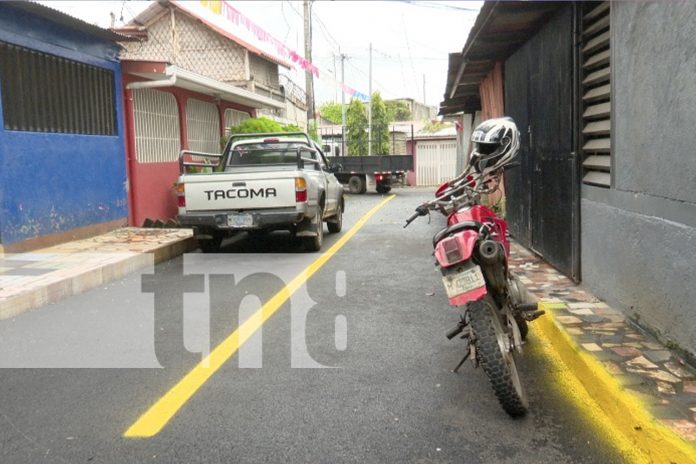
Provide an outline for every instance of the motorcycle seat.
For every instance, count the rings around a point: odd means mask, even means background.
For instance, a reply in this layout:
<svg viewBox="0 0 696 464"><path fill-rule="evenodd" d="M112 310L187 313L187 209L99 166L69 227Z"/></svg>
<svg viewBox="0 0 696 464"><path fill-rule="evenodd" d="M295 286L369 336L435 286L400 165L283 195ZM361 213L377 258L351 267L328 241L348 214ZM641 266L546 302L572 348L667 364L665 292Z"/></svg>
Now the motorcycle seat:
<svg viewBox="0 0 696 464"><path fill-rule="evenodd" d="M483 226L483 224L477 221L464 221L452 225L445 228L440 231L434 235L433 240L433 247L435 247L438 242L450 235L464 230L474 230L479 231Z"/></svg>

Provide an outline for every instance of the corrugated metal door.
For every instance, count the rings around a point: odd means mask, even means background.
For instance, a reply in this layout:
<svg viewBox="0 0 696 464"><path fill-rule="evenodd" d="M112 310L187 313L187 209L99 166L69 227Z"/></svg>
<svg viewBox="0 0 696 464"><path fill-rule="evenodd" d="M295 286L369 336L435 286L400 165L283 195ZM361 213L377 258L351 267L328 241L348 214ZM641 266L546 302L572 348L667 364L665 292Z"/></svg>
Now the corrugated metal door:
<svg viewBox="0 0 696 464"><path fill-rule="evenodd" d="M506 187L512 187L508 192L508 213L514 225L511 230L518 240L538 253L548 262L573 279L579 279L579 242L577 222L580 184L578 160L575 150L573 87L574 89L573 38L574 4L569 4L556 13L547 24L506 62L506 110L518 123L522 135L522 167L506 172Z"/></svg>
<svg viewBox="0 0 696 464"><path fill-rule="evenodd" d="M186 111L188 142L190 150L208 153L218 153L221 151L220 144L220 124L218 110L215 104L206 102L191 98L187 100Z"/></svg>
<svg viewBox="0 0 696 464"><path fill-rule="evenodd" d="M177 160L181 148L179 118L176 100L173 94L152 89L138 89L133 91L133 101L135 130L136 160L140 163L172 162Z"/></svg>
<svg viewBox="0 0 696 464"><path fill-rule="evenodd" d="M417 176L416 180L418 186L429 186L440 185L456 176L456 156L457 152L456 145L456 140L448 140L416 141L416 172Z"/></svg>

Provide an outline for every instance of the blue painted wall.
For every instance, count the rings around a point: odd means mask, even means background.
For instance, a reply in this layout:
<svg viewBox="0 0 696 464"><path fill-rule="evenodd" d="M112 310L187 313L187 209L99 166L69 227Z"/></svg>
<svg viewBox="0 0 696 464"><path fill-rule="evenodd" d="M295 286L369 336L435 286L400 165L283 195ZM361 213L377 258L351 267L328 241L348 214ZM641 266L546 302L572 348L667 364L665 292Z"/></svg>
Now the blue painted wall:
<svg viewBox="0 0 696 464"><path fill-rule="evenodd" d="M0 241L5 245L25 239L69 230L74 228L107 222L127 217L125 150L120 63L118 61L118 45L17 10L0 2L0 40L111 70L114 74L117 132L116 136L63 134L4 130L2 107L0 103Z"/></svg>

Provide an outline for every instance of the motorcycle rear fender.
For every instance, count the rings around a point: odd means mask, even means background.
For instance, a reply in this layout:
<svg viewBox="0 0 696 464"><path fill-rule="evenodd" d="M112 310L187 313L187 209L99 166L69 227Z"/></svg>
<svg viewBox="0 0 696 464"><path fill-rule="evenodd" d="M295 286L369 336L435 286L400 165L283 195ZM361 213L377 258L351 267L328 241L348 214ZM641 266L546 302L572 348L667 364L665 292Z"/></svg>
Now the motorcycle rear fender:
<svg viewBox="0 0 696 464"><path fill-rule="evenodd" d="M451 306L463 306L470 302L482 299L487 293L487 287L484 285L480 287L458 295L448 299ZM443 270L443 275L454 274L462 272L465 272L473 267L477 266L474 262L471 261L449 268Z"/></svg>
<svg viewBox="0 0 696 464"><path fill-rule="evenodd" d="M479 288L463 294L457 296L449 299L450 305L455 306L462 306L470 302L475 301L481 300L487 294L487 290L485 286Z"/></svg>
<svg viewBox="0 0 696 464"><path fill-rule="evenodd" d="M434 255L439 265L443 268L449 267L467 260L471 258L479 236L478 232L473 230L464 230L441 240L436 244Z"/></svg>

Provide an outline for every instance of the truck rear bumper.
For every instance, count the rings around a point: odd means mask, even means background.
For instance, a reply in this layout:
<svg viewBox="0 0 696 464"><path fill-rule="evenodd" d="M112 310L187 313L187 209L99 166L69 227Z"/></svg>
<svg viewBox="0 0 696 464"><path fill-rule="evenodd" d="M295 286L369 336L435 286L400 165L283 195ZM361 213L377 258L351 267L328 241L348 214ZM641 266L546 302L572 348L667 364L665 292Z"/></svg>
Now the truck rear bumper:
<svg viewBox="0 0 696 464"><path fill-rule="evenodd" d="M251 226L232 226L228 225L228 215L235 213L231 211L224 211L193 213L187 213L179 215L178 219L182 226L197 228L208 230L230 231L239 230L252 230L289 227L301 222L305 216L305 213L294 208L277 209L245 211L243 212L252 216L253 221Z"/></svg>

